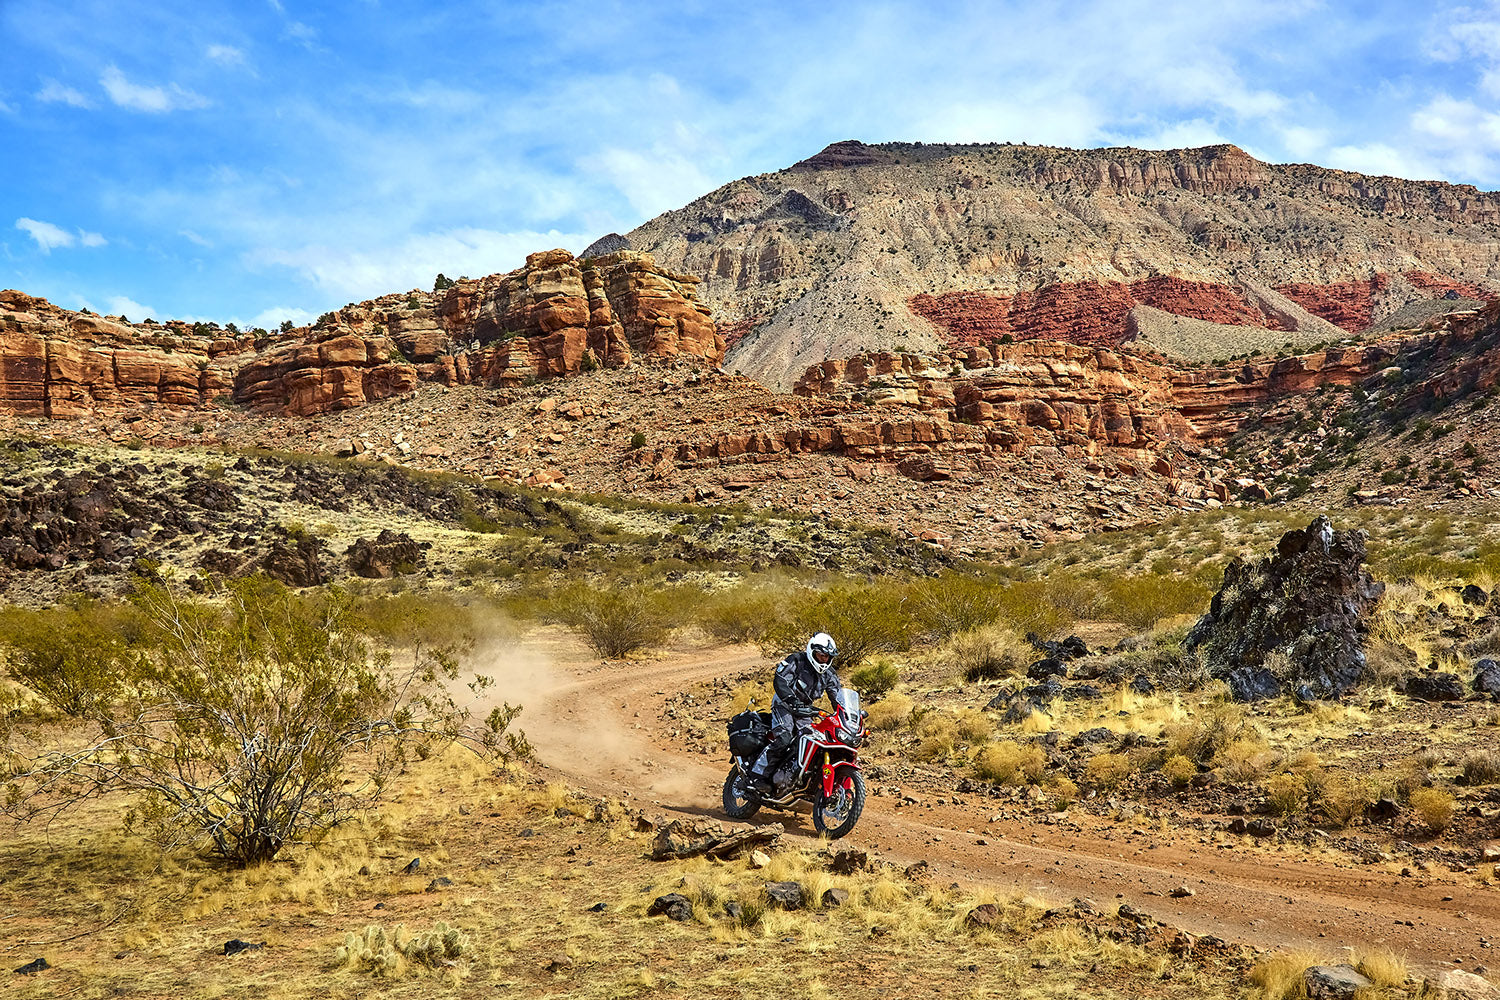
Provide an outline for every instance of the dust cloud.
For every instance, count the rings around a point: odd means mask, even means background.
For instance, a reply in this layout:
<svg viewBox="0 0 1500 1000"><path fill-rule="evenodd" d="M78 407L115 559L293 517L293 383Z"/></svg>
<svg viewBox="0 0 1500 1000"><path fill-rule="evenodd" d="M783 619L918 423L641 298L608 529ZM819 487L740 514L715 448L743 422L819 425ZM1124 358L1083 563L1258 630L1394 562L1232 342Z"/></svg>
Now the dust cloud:
<svg viewBox="0 0 1500 1000"><path fill-rule="evenodd" d="M638 711L644 726L647 702L636 690L626 694L621 689L636 688L638 664L603 664L568 633L550 629L523 630L498 621L490 639L481 641L464 659L459 680L450 685L455 700L478 722L504 703L523 706L515 725L533 744L538 760L568 778L603 791L677 803L711 804L721 778L698 766L688 765L669 749L656 749L634 722ZM476 692L468 686L479 676L492 682Z"/></svg>

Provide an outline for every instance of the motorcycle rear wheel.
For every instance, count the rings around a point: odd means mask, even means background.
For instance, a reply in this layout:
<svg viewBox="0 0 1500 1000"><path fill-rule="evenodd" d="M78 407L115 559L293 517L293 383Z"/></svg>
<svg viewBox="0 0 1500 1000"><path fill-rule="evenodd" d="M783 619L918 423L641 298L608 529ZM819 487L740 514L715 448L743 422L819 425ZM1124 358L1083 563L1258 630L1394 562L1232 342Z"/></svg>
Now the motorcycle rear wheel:
<svg viewBox="0 0 1500 1000"><path fill-rule="evenodd" d="M731 769L724 782L722 803L724 811L729 818L735 820L749 820L761 809L759 799L745 789L744 784L749 778L738 767Z"/></svg>
<svg viewBox="0 0 1500 1000"><path fill-rule="evenodd" d="M856 770L853 774L852 789L846 790L841 786L836 788L834 796L820 797L813 810L813 820L815 828L830 839L838 839L850 833L859 819L865 802L866 792L863 775Z"/></svg>

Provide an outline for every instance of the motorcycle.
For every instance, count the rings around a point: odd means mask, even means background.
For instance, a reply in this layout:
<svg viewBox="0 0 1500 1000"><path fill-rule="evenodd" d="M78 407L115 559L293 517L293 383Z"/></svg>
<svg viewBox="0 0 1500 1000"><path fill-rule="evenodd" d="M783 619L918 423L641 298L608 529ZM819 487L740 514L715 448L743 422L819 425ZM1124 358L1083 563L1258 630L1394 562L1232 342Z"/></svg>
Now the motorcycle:
<svg viewBox="0 0 1500 1000"><path fill-rule="evenodd" d="M735 716L728 723L732 766L723 785L723 811L733 820L749 820L763 807L787 810L801 800L811 803L815 829L834 840L851 833L862 812L866 796L865 781L859 767L858 750L868 735L857 692L845 687L840 694L837 715L819 711L819 719L799 738L794 752L781 763L772 777L773 792L759 794L750 783L750 769L770 739L770 713L749 711Z"/></svg>

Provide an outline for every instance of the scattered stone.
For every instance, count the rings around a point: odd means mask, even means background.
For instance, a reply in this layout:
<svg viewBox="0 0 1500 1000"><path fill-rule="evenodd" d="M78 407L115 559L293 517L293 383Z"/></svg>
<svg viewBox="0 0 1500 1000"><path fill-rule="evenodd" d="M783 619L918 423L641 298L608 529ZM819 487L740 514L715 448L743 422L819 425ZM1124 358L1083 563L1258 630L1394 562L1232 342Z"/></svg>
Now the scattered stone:
<svg viewBox="0 0 1500 1000"><path fill-rule="evenodd" d="M804 890L800 883L788 881L767 883L764 888L767 899L772 906L785 910L793 911L802 909L805 904Z"/></svg>
<svg viewBox="0 0 1500 1000"><path fill-rule="evenodd" d="M1194 890L1184 885L1171 890L1168 895L1172 898L1186 898L1195 895Z"/></svg>
<svg viewBox="0 0 1500 1000"><path fill-rule="evenodd" d="M754 850L750 852L749 860L750 864L753 869L762 869L766 867L770 864L770 857L760 850Z"/></svg>
<svg viewBox="0 0 1500 1000"><path fill-rule="evenodd" d="M965 917L965 926L971 929L992 927L1000 922L1001 914L999 907L992 903L983 903L973 908Z"/></svg>
<svg viewBox="0 0 1500 1000"><path fill-rule="evenodd" d="M1473 690L1480 693L1489 694L1493 700L1500 701L1500 663L1489 657L1478 661L1475 665L1475 674L1470 685Z"/></svg>
<svg viewBox="0 0 1500 1000"><path fill-rule="evenodd" d="M239 939L232 939L224 944L222 953L226 956L232 956L246 951L264 949L265 942L252 943Z"/></svg>
<svg viewBox="0 0 1500 1000"><path fill-rule="evenodd" d="M840 849L833 854L828 864L829 871L834 874L847 875L857 872L867 870L869 866L869 856L866 851L855 849Z"/></svg>
<svg viewBox="0 0 1500 1000"><path fill-rule="evenodd" d="M588 912L601 913L607 911L607 904L600 902L588 907Z"/></svg>
<svg viewBox="0 0 1500 1000"><path fill-rule="evenodd" d="M421 861L420 857L414 857L408 864L401 869L401 874L413 874L417 872L420 866ZM523 831L523 836L525 835Z"/></svg>
<svg viewBox="0 0 1500 1000"><path fill-rule="evenodd" d="M563 971L572 967L574 963L573 959L566 955L559 955L553 957L545 967L545 971L555 973Z"/></svg>
<svg viewBox="0 0 1500 1000"><path fill-rule="evenodd" d="M1251 837L1264 838L1272 836L1276 833L1277 826L1274 820L1267 818L1257 818L1246 824L1245 830Z"/></svg>
<svg viewBox="0 0 1500 1000"><path fill-rule="evenodd" d="M825 890L821 898L822 908L833 908L842 906L847 903L850 897L849 891L841 888L832 888Z"/></svg>
<svg viewBox="0 0 1500 1000"><path fill-rule="evenodd" d="M669 919L679 922L685 922L691 920L693 916L693 907L691 901L680 894L670 893L656 898L647 908L647 916L665 915Z"/></svg>
<svg viewBox="0 0 1500 1000"><path fill-rule="evenodd" d="M1131 692L1142 695L1150 695L1154 694L1156 689L1154 684L1147 678L1143 675L1137 675L1128 682L1128 687Z"/></svg>
<svg viewBox="0 0 1500 1000"><path fill-rule="evenodd" d="M1460 592L1461 599L1465 604L1482 606L1490 601L1490 594L1480 587L1473 584L1467 584Z"/></svg>
<svg viewBox="0 0 1500 1000"><path fill-rule="evenodd" d="M1424 996L1429 996L1437 1000L1500 1000L1500 989L1478 974L1459 970L1446 970L1427 983L1428 991Z"/></svg>
<svg viewBox="0 0 1500 1000"><path fill-rule="evenodd" d="M703 856L722 859L735 856L753 848L774 844L784 832L782 824L770 824L726 834L714 824L699 823L690 825L682 820L674 820L658 830L652 853L653 860L664 860Z"/></svg>
<svg viewBox="0 0 1500 1000"><path fill-rule="evenodd" d="M1304 971L1304 984L1310 1000L1352 1000L1358 992L1373 987L1373 982L1349 965L1313 966Z"/></svg>
<svg viewBox="0 0 1500 1000"><path fill-rule="evenodd" d="M48 969L52 967L44 957L38 957L32 961L14 970L14 974L25 975L33 975L37 973Z"/></svg>
<svg viewBox="0 0 1500 1000"><path fill-rule="evenodd" d="M345 558L351 572L361 577L375 579L387 579L417 570L425 564L425 553L421 546L405 533L383 529L375 539L360 538L345 551Z"/></svg>
<svg viewBox="0 0 1500 1000"><path fill-rule="evenodd" d="M454 882L449 878L445 876L437 876L430 881L425 891L429 893L454 885Z"/></svg>

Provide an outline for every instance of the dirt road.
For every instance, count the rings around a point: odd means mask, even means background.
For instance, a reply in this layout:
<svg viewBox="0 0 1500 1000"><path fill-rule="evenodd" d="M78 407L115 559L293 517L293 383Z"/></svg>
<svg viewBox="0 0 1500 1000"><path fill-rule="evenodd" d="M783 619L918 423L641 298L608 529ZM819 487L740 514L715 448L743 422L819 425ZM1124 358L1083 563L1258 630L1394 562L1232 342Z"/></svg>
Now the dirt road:
<svg viewBox="0 0 1500 1000"><path fill-rule="evenodd" d="M979 796L946 796L942 803L899 806L896 798L872 796L850 842L899 865L926 860L936 881L1014 887L1051 902L1083 895L1108 908L1125 901L1173 926L1263 948L1306 947L1338 959L1353 949L1388 947L1406 955L1415 969L1500 967L1500 918L1500 887L1479 885L1473 875L1438 870L1401 875L1399 862L1364 865L1333 851L1312 852L1301 843L1266 844L1243 837L1214 838L1196 829L1144 829L1094 816L1073 816L1081 832L1039 822L990 822L993 806ZM524 724L542 762L561 778L595 793L628 797L666 813L723 818L718 801L728 757L696 754L672 739L659 720L664 699L694 684L765 663L749 647L685 650L656 661L603 665L561 632L531 634L523 645L530 672L512 680L510 699L525 698ZM813 837L810 815L775 814L794 836ZM1193 895L1174 899L1168 894L1185 885Z"/></svg>

